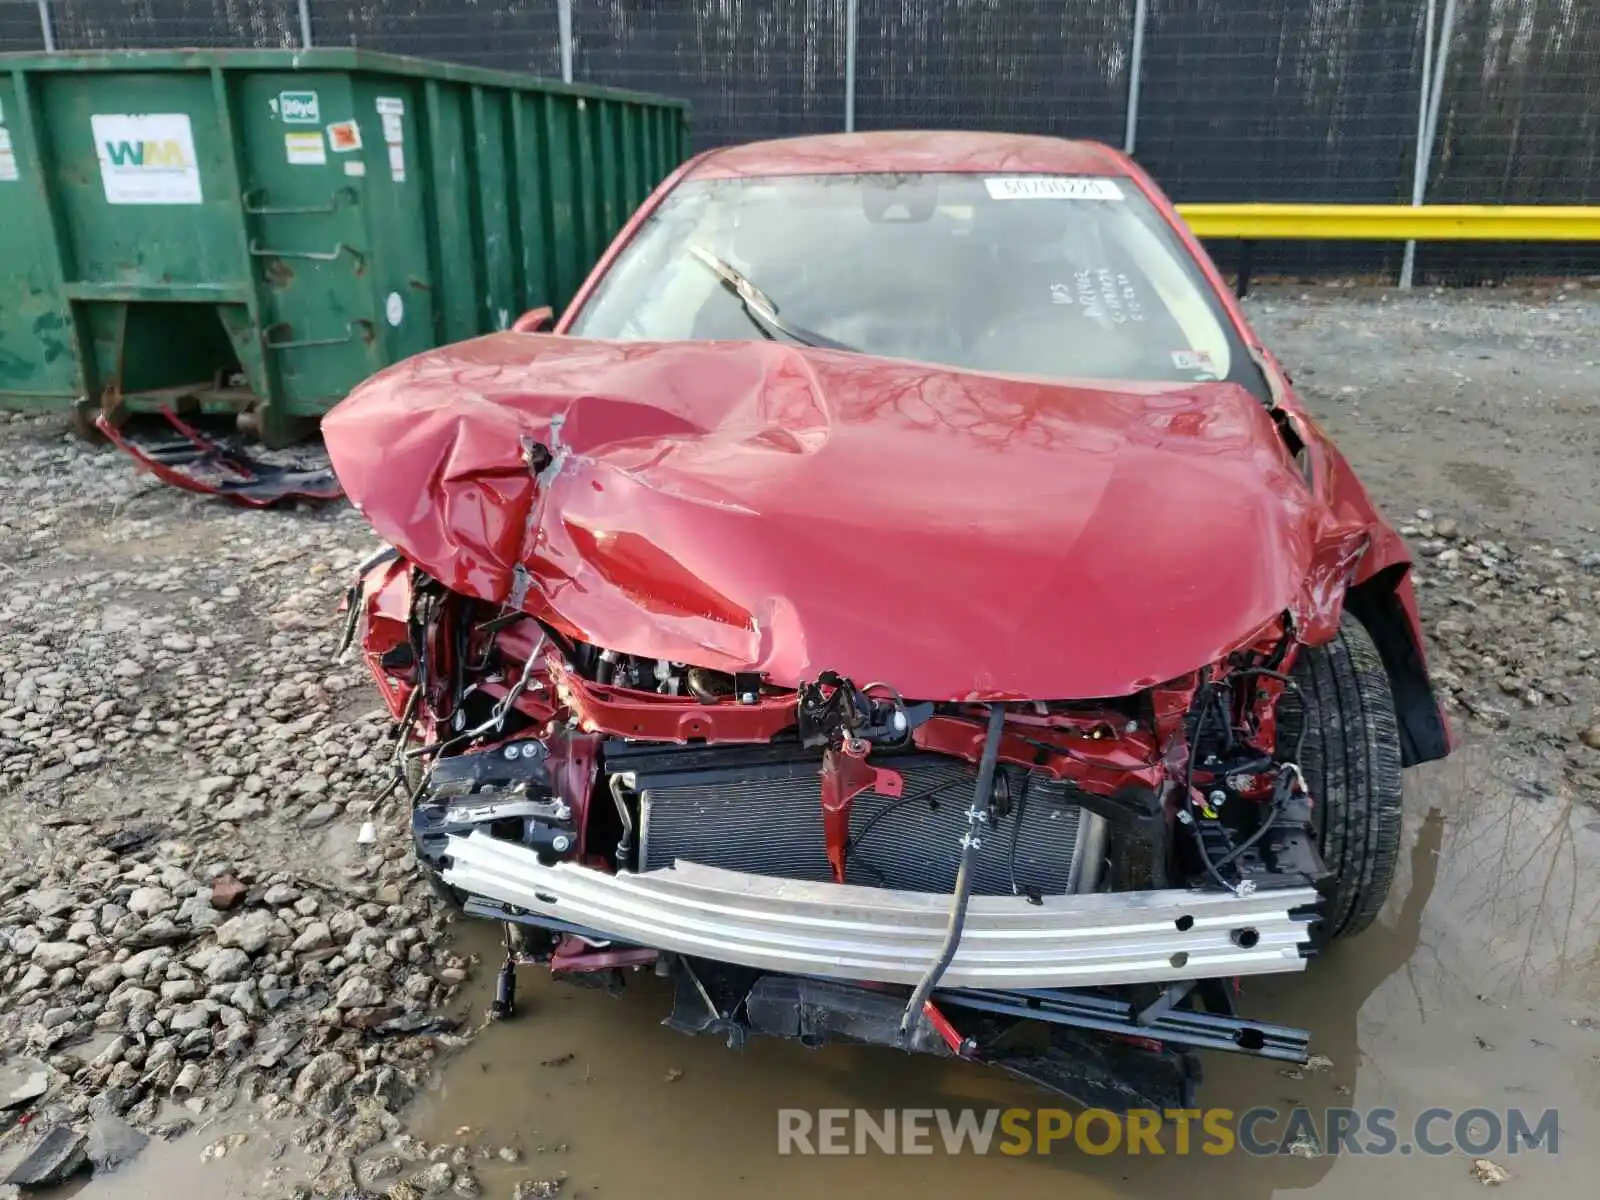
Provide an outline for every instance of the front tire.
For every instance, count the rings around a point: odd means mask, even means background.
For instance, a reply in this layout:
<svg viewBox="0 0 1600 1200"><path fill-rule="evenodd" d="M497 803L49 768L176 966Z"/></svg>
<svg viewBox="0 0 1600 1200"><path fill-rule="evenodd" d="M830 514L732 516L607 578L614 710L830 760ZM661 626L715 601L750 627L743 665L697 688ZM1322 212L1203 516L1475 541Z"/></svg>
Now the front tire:
<svg viewBox="0 0 1600 1200"><path fill-rule="evenodd" d="M1305 729L1300 765L1313 800L1322 857L1334 876L1317 941L1357 934L1372 924L1385 902L1397 864L1401 838L1402 785L1400 736L1387 674L1370 635L1354 617L1346 613L1337 636L1328 644L1302 649L1291 674L1300 690L1286 692L1280 704L1279 759L1293 760L1301 729Z"/></svg>

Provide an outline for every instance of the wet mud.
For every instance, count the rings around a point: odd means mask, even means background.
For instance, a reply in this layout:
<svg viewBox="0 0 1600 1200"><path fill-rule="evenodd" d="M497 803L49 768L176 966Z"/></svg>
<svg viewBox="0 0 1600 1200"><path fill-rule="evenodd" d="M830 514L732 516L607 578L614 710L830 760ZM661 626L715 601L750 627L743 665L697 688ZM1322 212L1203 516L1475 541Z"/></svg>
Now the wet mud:
<svg viewBox="0 0 1600 1200"><path fill-rule="evenodd" d="M982 1067L909 1057L892 1051L763 1043L730 1054L714 1038L689 1039L656 1024L671 998L658 981L638 975L619 999L528 979L519 1018L491 1029L450 1066L412 1126L429 1141L449 1140L465 1125L477 1139L524 1149L527 1167L479 1175L488 1187L565 1172L569 1194L662 1197L752 1194L804 1198L907 1190L932 1200L1001 1190L1014 1197L1222 1195L1248 1200L1304 1190L1326 1197L1470 1196L1483 1186L1470 1176L1471 1154L1303 1157L1092 1155L1059 1143L1048 1156L913 1155L778 1156L779 1108L1028 1107L1054 1104L1049 1097ZM1326 1070L1301 1071L1258 1060L1207 1054L1200 1103L1241 1112L1256 1106L1394 1108L1404 1141L1408 1122L1431 1107L1560 1111L1559 1154L1490 1155L1514 1174L1505 1186L1520 1197L1588 1195L1600 1168L1600 922L1600 813L1576 802L1519 795L1485 750L1471 747L1454 760L1413 772L1407 783L1406 855L1381 923L1320 956L1303 975L1247 981L1247 1010L1311 1029L1314 1052L1333 1061ZM487 930L469 934L486 957L495 951Z"/></svg>

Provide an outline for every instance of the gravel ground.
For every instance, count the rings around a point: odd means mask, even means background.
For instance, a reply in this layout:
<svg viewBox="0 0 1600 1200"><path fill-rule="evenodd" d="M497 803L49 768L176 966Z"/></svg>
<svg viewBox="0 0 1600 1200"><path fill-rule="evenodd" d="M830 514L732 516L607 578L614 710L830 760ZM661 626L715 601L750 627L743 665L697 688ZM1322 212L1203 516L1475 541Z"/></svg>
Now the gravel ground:
<svg viewBox="0 0 1600 1200"><path fill-rule="evenodd" d="M0 1094L19 1071L51 1089L28 1129L117 1120L169 1138L236 1100L257 1104L268 1119L298 1121L297 1147L310 1153L362 1151L399 1132L396 1117L452 1036L441 1018L468 966L446 945L444 915L430 888L415 876L403 814L393 802L375 803L393 741L361 666L330 666L339 589L374 541L352 509L255 514L183 494L135 474L117 453L76 442L55 419L16 419L0 427L0 840L9 850L0 871Z"/></svg>
<svg viewBox="0 0 1600 1200"><path fill-rule="evenodd" d="M141 478L114 452L74 441L59 418L0 418L0 842L10 851L0 863L0 1167L18 1159L50 1128L70 1127L105 1161L146 1134L171 1138L225 1110L249 1109L293 1167L270 1171L277 1194L330 1196L476 1194L471 1159L499 1155L493 1146L424 1146L404 1134L399 1115L445 1053L473 1034L448 1018L471 963L452 939L444 911L414 870L402 811L379 795L393 741L360 664L331 665L340 588L375 540L350 508L248 514ZM1518 788L1600 805L1600 663L1595 654L1600 595L1600 446L1593 358L1600 339L1595 291L1406 296L1322 289L1263 292L1250 301L1252 316L1372 491L1413 544L1436 674L1464 739L1495 746L1494 767ZM556 1185L528 1180L526 1196ZM33 1110L27 1129L6 1126Z"/></svg>
<svg viewBox="0 0 1600 1200"><path fill-rule="evenodd" d="M1247 305L1251 320L1294 378L1297 389L1416 553L1418 598L1430 644L1430 667L1468 739L1491 734L1496 744L1518 752L1501 760L1507 775L1520 784L1572 789L1581 801L1600 805L1600 662L1596 658L1600 603L1600 290L1570 286L1534 292L1442 292L1403 297L1394 292L1337 288L1276 289L1253 296Z"/></svg>

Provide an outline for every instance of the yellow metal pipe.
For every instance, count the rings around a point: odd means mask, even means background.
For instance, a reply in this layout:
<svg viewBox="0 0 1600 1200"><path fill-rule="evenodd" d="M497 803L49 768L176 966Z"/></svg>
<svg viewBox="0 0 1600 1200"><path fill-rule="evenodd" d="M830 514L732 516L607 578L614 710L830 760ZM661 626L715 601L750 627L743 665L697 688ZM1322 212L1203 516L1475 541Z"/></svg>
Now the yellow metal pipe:
<svg viewBox="0 0 1600 1200"><path fill-rule="evenodd" d="M1600 206L1378 205L1225 203L1176 205L1195 235L1206 238L1360 240L1600 241Z"/></svg>

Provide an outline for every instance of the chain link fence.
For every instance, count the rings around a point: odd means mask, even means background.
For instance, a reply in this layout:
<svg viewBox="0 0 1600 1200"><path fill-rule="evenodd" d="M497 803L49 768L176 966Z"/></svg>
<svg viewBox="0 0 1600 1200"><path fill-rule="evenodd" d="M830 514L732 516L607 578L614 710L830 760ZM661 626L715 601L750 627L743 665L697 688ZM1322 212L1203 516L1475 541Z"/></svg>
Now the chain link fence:
<svg viewBox="0 0 1600 1200"><path fill-rule="evenodd" d="M300 33L296 0L269 2L258 0L48 0L42 5L34 2L36 25L46 16L55 50L170 49L202 46L238 48L280 48L300 45Z"/></svg>
<svg viewBox="0 0 1600 1200"><path fill-rule="evenodd" d="M1124 137L1134 0L1100 0L1068 5L1055 0L963 3L946 0L860 0L857 39L856 121L858 129L943 128L1031 133L1092 139L1120 145Z"/></svg>
<svg viewBox="0 0 1600 1200"><path fill-rule="evenodd" d="M1600 204L1600 0L935 0L0 0L0 52L121 48L347 46L548 75L684 96L692 102L698 146L852 128L962 128L1045 133L1127 145L1170 194L1185 201L1411 202L1429 73L1439 67L1439 104L1422 196L1439 203ZM1511 274L1600 272L1600 249L1588 246L1433 244L1417 251L1422 277L1472 282ZM1394 273L1400 262L1399 246L1306 244L1261 247L1260 270Z"/></svg>
<svg viewBox="0 0 1600 1200"><path fill-rule="evenodd" d="M0 0L0 52L36 52L46 49L41 9L36 0Z"/></svg>
<svg viewBox="0 0 1600 1200"><path fill-rule="evenodd" d="M477 66L555 76L560 73L557 0L360 0L351 4L317 0L307 6L314 45L347 46L387 53L459 62Z"/></svg>
<svg viewBox="0 0 1600 1200"><path fill-rule="evenodd" d="M619 0L573 0L574 78L683 96L693 104L693 129L701 147L760 138L834 132L842 128L845 98L846 0L686 0L682 2L623 2Z"/></svg>

